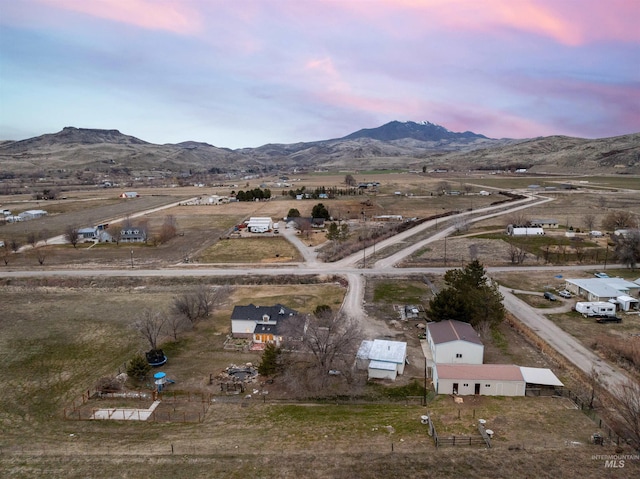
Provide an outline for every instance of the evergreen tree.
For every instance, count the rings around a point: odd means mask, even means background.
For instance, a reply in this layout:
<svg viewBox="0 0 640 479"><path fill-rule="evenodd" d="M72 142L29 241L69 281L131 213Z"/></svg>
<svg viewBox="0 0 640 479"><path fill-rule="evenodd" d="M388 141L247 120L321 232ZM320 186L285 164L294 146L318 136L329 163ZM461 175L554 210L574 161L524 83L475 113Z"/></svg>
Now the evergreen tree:
<svg viewBox="0 0 640 479"><path fill-rule="evenodd" d="M474 260L462 269L450 270L446 272L444 277L447 287L441 291L430 301L427 313L430 318L435 321L448 320L456 320L471 323L474 327L486 322L492 325L498 324L504 319L505 311L502 301L503 297L500 293L496 284L491 282L486 276L484 267L478 260Z"/></svg>
<svg viewBox="0 0 640 479"><path fill-rule="evenodd" d="M148 363L143 355L138 354L129 361L127 368L127 372L128 376L132 377L140 381L143 381L151 370L151 367Z"/></svg>
<svg viewBox="0 0 640 479"><path fill-rule="evenodd" d="M268 343L263 352L262 359L258 367L258 374L265 376L271 376L280 371L281 367L280 359L282 350L273 343Z"/></svg>

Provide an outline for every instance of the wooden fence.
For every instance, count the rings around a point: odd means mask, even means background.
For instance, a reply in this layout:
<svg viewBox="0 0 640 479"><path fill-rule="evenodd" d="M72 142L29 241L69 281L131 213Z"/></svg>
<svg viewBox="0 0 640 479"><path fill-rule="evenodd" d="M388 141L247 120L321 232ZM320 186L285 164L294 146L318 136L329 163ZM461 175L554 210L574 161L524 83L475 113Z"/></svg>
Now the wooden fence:
<svg viewBox="0 0 640 479"><path fill-rule="evenodd" d="M482 423L478 422L478 428L481 436L452 436L442 437L438 435L432 420L432 415L428 412L426 416L422 416L422 422L426 424L428 428L428 433L434 440L436 448L448 446L483 446L491 449L491 441Z"/></svg>

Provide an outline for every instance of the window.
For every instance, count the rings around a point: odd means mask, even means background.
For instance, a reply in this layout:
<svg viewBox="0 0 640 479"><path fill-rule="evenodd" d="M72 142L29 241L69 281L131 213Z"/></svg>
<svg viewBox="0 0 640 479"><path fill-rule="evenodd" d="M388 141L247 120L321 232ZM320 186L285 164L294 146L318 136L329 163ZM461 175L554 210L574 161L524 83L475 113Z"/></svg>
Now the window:
<svg viewBox="0 0 640 479"><path fill-rule="evenodd" d="M457 353L456 356L456 358L462 358L462 354L461 353Z"/></svg>

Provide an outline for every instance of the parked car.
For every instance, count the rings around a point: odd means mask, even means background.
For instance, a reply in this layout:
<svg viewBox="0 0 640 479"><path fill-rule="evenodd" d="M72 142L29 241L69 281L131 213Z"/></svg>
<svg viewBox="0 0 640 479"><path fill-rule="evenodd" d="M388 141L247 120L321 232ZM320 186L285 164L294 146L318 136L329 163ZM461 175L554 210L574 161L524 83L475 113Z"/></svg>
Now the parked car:
<svg viewBox="0 0 640 479"><path fill-rule="evenodd" d="M604 316L602 317L598 317L596 320L597 323L621 323L623 319L617 316Z"/></svg>
<svg viewBox="0 0 640 479"><path fill-rule="evenodd" d="M544 294L544 298L550 301L556 301L557 299L555 295L554 295L550 292L545 292Z"/></svg>
<svg viewBox="0 0 640 479"><path fill-rule="evenodd" d="M558 294L560 296L563 298L571 298L572 296L572 294L567 290L561 290L563 291L559 291Z"/></svg>
<svg viewBox="0 0 640 479"><path fill-rule="evenodd" d="M597 278L609 278L608 274L607 274L603 272L598 272L594 274Z"/></svg>

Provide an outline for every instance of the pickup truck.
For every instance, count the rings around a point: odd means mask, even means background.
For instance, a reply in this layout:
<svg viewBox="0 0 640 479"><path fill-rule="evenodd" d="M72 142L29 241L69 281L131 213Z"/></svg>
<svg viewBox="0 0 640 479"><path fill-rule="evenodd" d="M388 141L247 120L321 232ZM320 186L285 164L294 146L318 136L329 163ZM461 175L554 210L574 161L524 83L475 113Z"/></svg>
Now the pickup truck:
<svg viewBox="0 0 640 479"><path fill-rule="evenodd" d="M599 323L621 323L623 319L617 316L603 316L601 317L596 318L596 322Z"/></svg>

